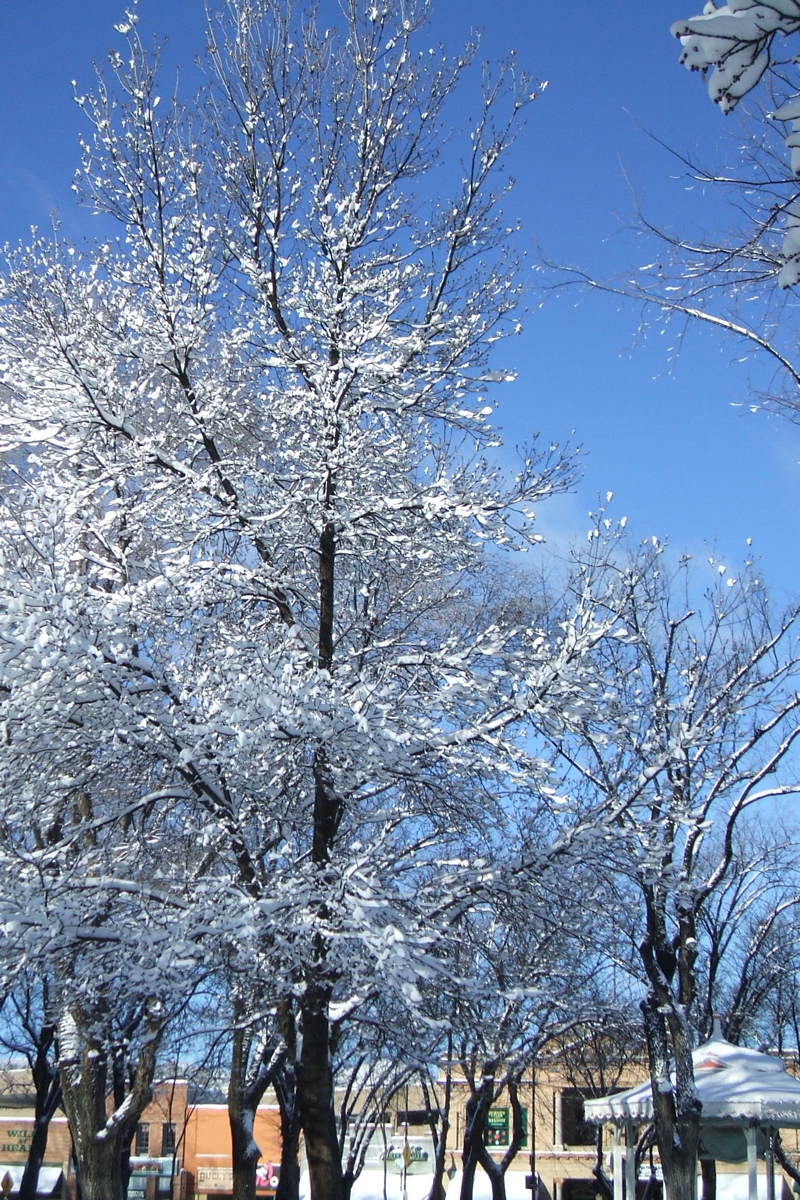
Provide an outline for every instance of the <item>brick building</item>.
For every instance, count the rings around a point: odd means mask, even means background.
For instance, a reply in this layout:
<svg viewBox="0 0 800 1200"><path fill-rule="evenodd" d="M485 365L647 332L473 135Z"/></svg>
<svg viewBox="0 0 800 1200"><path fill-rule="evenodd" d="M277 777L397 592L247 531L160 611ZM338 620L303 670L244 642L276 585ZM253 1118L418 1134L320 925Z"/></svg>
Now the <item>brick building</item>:
<svg viewBox="0 0 800 1200"><path fill-rule="evenodd" d="M131 1177L128 1192L129 1200L223 1200L231 1195L232 1179L230 1128L225 1104L211 1102L182 1079L156 1083L152 1101L143 1112L131 1147ZM0 1187L6 1173L10 1178L12 1200L22 1176L33 1131L34 1099L27 1069L0 1071ZM75 1196L75 1180L71 1164L71 1142L67 1120L62 1114L51 1121L38 1195L69 1199ZM280 1158L280 1122L276 1107L263 1106L256 1117L255 1136L263 1152L257 1175L257 1193L268 1200L277 1186Z"/></svg>

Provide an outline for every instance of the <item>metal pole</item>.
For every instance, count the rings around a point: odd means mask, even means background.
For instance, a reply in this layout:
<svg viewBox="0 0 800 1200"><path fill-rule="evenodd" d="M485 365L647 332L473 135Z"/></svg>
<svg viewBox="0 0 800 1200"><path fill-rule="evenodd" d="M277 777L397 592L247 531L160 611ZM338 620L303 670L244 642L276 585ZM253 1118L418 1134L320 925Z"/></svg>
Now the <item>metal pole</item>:
<svg viewBox="0 0 800 1200"><path fill-rule="evenodd" d="M767 1132L766 1171L767 1200L775 1200L775 1165L774 1142L776 1132L774 1128L770 1127Z"/></svg>
<svg viewBox="0 0 800 1200"><path fill-rule="evenodd" d="M402 1194L403 1200L407 1200L407 1176L410 1157L410 1149L408 1139L408 1083L405 1086L405 1122L403 1154L402 1187Z"/></svg>
<svg viewBox="0 0 800 1200"><path fill-rule="evenodd" d="M625 1125L626 1146L625 1155L625 1172L626 1200L636 1200L636 1178L634 1124L629 1118Z"/></svg>
<svg viewBox="0 0 800 1200"><path fill-rule="evenodd" d="M613 1180L614 1200L623 1200L623 1171L621 1141L621 1131L619 1123L615 1123L614 1127L613 1144Z"/></svg>
<svg viewBox="0 0 800 1200"><path fill-rule="evenodd" d="M758 1200L757 1179L757 1161L756 1126L748 1126L745 1130L747 1149L748 1179L748 1200Z"/></svg>

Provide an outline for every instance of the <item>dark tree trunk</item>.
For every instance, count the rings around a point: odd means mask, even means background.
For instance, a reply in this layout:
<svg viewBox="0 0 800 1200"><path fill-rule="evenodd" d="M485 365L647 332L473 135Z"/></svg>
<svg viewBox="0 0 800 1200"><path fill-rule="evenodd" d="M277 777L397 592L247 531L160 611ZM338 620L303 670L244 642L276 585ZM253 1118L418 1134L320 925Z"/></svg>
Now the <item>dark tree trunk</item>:
<svg viewBox="0 0 800 1200"><path fill-rule="evenodd" d="M229 1106L232 1147L232 1200L256 1200L256 1170L260 1156L260 1149L255 1142L254 1135L255 1112L246 1108L241 1108L234 1114Z"/></svg>
<svg viewBox="0 0 800 1200"><path fill-rule="evenodd" d="M603 1168L604 1156L603 1127L598 1125L597 1132L595 1165L592 1169L592 1173L595 1179L598 1194L602 1200L614 1200L612 1182Z"/></svg>
<svg viewBox="0 0 800 1200"><path fill-rule="evenodd" d="M492 1191L492 1200L506 1200L505 1178L507 1170L521 1148L523 1136L522 1115L522 1107L519 1099L517 1079L511 1079L506 1082L506 1087L512 1112L512 1138L499 1163L495 1161L485 1145L485 1136L480 1137L479 1162L489 1179Z"/></svg>
<svg viewBox="0 0 800 1200"><path fill-rule="evenodd" d="M696 996L696 960L697 948L696 911L687 905L679 911L677 930L670 936L664 898L659 889L648 884L644 886L646 934L639 951L651 986L641 1006L648 1052L653 1102L653 1124L669 1200L696 1200L701 1107L695 1088L692 1032L687 1018Z"/></svg>
<svg viewBox="0 0 800 1200"><path fill-rule="evenodd" d="M716 1200L716 1162L712 1159L701 1159L702 1186L702 1200Z"/></svg>
<svg viewBox="0 0 800 1200"><path fill-rule="evenodd" d="M431 1132L435 1148L432 1183L427 1200L444 1200L445 1192L443 1181L446 1159L448 1138L450 1127L450 1115L452 1091L452 1069L450 1064L452 1056L452 1037L448 1036L447 1062L443 1103L438 1108L434 1108L429 1099L428 1090L423 1078L423 1089L429 1114Z"/></svg>
<svg viewBox="0 0 800 1200"><path fill-rule="evenodd" d="M275 1051L266 1040L262 1043L256 1061L252 1061L254 1037L253 1029L243 1023L245 1015L241 1006L234 1003L234 1023L231 1064L227 1100L232 1146L232 1169L233 1177L232 1200L256 1200L256 1171L261 1152L255 1140L255 1117L262 1098L285 1054L285 1050Z"/></svg>
<svg viewBox="0 0 800 1200"><path fill-rule="evenodd" d="M696 1095L688 1028L679 1028L677 1018L670 1022L668 1035L667 1024L672 1013L665 1015L656 998L651 992L642 1004L650 1065L655 1132L667 1193L671 1200L697 1200L697 1167L700 1142L700 1125L701 1105ZM667 1086L670 1075L670 1047L673 1053L674 1080Z"/></svg>
<svg viewBox="0 0 800 1200"><path fill-rule="evenodd" d="M484 1142L487 1115L493 1099L494 1090L485 1077L478 1088L472 1087L465 1109L465 1127L462 1154L462 1164L463 1174L460 1200L472 1200L475 1174L482 1157L486 1153Z"/></svg>
<svg viewBox="0 0 800 1200"><path fill-rule="evenodd" d="M300 1009L302 1044L296 1067L297 1102L308 1162L312 1200L344 1200L341 1154L337 1133L331 1047L331 1029L327 1011L333 989L329 973L327 941L319 934L315 940L313 961L309 965L306 990ZM313 764L314 794L311 857L320 873L323 891L343 810L343 803L335 788L326 747L321 745L315 752ZM335 522L328 518L320 531L318 577L319 598L318 665L321 672L332 672L334 663L335 574L337 543ZM331 471L326 481L325 506L331 511L336 491L335 472ZM339 358L337 347L331 346L331 363L335 366ZM319 906L320 916L325 918L329 915L323 898ZM335 449L339 433L334 429L331 449Z"/></svg>
<svg viewBox="0 0 800 1200"><path fill-rule="evenodd" d="M275 1090L280 1112L281 1126L281 1157L279 1183L275 1200L298 1200L300 1183L299 1144L301 1125L293 1060L292 1054L285 1067L276 1075Z"/></svg>
<svg viewBox="0 0 800 1200"><path fill-rule="evenodd" d="M37 1116L34 1121L33 1131L23 1175L18 1194L19 1200L35 1200L38 1190L39 1175L46 1151L50 1118L42 1119Z"/></svg>
<svg viewBox="0 0 800 1200"><path fill-rule="evenodd" d="M330 1054L330 1028L327 1013L328 996L316 988L310 988L302 1007L302 1046L297 1072L298 1099L306 1148L311 1184L311 1200L343 1200L342 1173L335 1116L333 1075Z"/></svg>
<svg viewBox="0 0 800 1200"><path fill-rule="evenodd" d="M485 1147L480 1157L480 1164L489 1179L492 1193L492 1200L506 1200L505 1179L505 1173L500 1164L496 1163Z"/></svg>
<svg viewBox="0 0 800 1200"><path fill-rule="evenodd" d="M478 1126L472 1130L472 1138L476 1159L489 1179L493 1200L506 1200L505 1176L507 1170L522 1145L523 1132L522 1121L522 1111L518 1093L518 1082L513 1079L507 1081L505 1085L508 1093L513 1119L512 1136L500 1162L495 1161L485 1144L486 1115L496 1096L496 1080L482 1082L481 1090L484 1094L481 1106L483 1116ZM474 1186L474 1167L471 1186Z"/></svg>
<svg viewBox="0 0 800 1200"><path fill-rule="evenodd" d="M44 1025L39 1032L32 1069L35 1092L35 1107L33 1133L19 1192L19 1200L36 1200L39 1176L46 1150L50 1122L62 1099L58 1072L52 1056L55 1049L56 1033L54 1025Z"/></svg>

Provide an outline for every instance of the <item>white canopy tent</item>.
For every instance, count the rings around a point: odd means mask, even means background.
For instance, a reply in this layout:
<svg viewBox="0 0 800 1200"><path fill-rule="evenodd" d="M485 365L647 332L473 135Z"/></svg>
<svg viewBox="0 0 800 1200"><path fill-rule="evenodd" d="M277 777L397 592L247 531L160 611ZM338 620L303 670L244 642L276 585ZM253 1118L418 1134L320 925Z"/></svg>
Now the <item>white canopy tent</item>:
<svg viewBox="0 0 800 1200"><path fill-rule="evenodd" d="M800 1081L788 1073L782 1060L767 1054L733 1045L722 1036L719 1021L715 1019L713 1036L692 1053L697 1093L702 1104L701 1137L707 1148L707 1156L730 1162L748 1161L748 1200L758 1200L757 1157L765 1152L768 1162L766 1187L769 1200L774 1200L772 1139L778 1128L800 1128ZM616 1197L622 1197L623 1165L628 1197L635 1197L634 1125L651 1121L653 1112L650 1080L625 1092L584 1102L587 1120L614 1125L614 1188ZM626 1155L622 1153L621 1134L624 1130Z"/></svg>

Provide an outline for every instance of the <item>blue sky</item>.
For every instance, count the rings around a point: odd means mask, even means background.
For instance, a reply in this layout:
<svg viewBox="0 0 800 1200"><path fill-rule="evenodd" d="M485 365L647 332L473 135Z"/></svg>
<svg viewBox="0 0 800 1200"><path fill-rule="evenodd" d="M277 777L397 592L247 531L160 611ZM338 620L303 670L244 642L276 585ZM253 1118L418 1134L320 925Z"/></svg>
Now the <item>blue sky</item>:
<svg viewBox="0 0 800 1200"><path fill-rule="evenodd" d="M503 364L515 367L519 379L498 394L500 419L510 446L538 428L547 439L579 441L585 448L584 477L576 493L541 508L542 529L552 544L584 529L599 492L614 491L613 513L626 516L637 535L667 537L676 551L702 553L709 542L733 564L747 553L747 537L763 560L765 576L779 594L800 592L800 547L796 511L800 480L800 428L747 411L748 387L754 364L737 362L737 348L691 330L675 363L667 334L637 340L638 312L608 299L563 296L540 309L534 294L524 333L504 347ZM647 257L647 249L621 230L632 212L631 186L652 215L675 226L712 225L721 218L714 197L686 189L674 160L647 135L648 130L679 151L691 149L713 160L730 124L710 103L701 82L678 66L678 45L669 35L669 23L702 7L682 0L491 0L437 0L433 36L455 48L475 29L483 30L482 55L494 59L514 48L521 64L550 85L535 105L511 166L518 183L510 209L523 220L523 245L541 244L549 256L610 274ZM0 241L26 239L30 225L45 226L55 209L71 236L92 235L89 215L75 210L69 184L78 161L82 117L70 98L72 78L85 90L92 82L92 60L105 61L124 5L113 0L2 0L0 7ZM203 0L140 0L141 25L168 37L168 59L190 75L194 52L202 44Z"/></svg>

